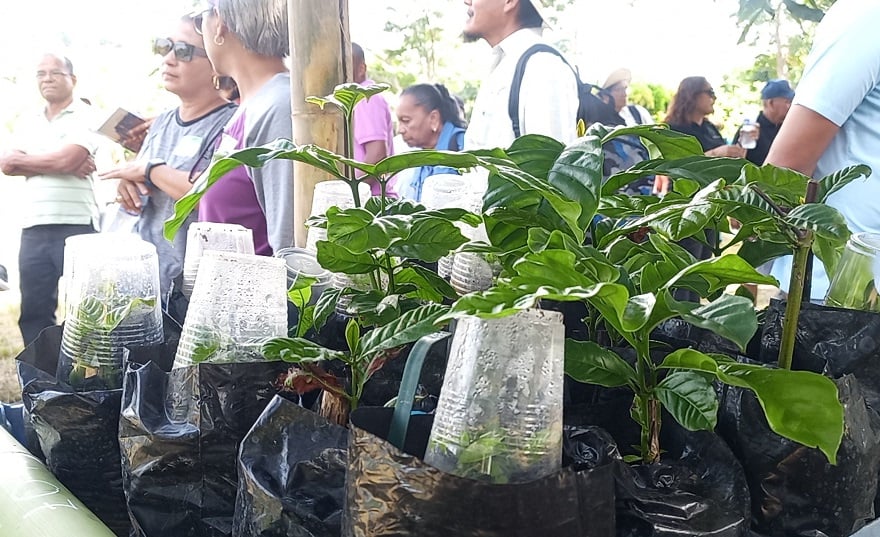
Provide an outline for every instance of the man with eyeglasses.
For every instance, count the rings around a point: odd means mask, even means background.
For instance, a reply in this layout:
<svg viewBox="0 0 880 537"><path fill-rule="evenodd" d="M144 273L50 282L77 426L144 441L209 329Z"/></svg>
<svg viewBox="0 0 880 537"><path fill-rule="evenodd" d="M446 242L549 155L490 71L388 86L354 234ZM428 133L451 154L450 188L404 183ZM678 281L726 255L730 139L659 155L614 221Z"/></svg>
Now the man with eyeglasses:
<svg viewBox="0 0 880 537"><path fill-rule="evenodd" d="M170 37L153 39L153 52L162 57L161 75L166 90L178 96L181 104L176 108L165 112L155 118L136 158L125 165L100 173L100 179L120 179L117 199L125 210L141 215L135 227L141 238L155 245L158 253L160 272L160 285L163 302L167 302L173 281L182 271L187 232L179 233L170 244L163 236L164 221L173 214L174 202L188 192L194 179L208 166L223 126L233 114L236 107L221 96L218 82L204 48L203 38L195 32L191 18L187 16L180 19ZM184 227L196 220L197 215L192 214Z"/></svg>
<svg viewBox="0 0 880 537"><path fill-rule="evenodd" d="M25 345L32 343L43 329L56 323L55 313L58 303L58 282L62 272L65 241L69 236L94 232L98 221L98 207L94 192L92 174L95 170L93 155L97 147L97 139L89 128L93 123L88 105L72 96L77 80L70 60L62 55L44 54L38 64L36 71L37 87L46 103L44 109L15 128L15 145L0 157L0 171L7 176L25 176L24 203L27 207L22 225L19 259L21 306L19 325Z"/></svg>

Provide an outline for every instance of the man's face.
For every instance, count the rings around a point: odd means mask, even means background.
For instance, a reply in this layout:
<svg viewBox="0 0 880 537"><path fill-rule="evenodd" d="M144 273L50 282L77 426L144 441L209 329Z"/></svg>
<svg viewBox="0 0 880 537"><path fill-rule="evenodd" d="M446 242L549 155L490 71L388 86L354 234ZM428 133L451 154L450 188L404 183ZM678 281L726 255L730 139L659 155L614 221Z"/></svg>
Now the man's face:
<svg viewBox="0 0 880 537"><path fill-rule="evenodd" d="M616 111L620 111L626 106L628 97L629 85L627 81L622 81L613 85L608 91L613 98Z"/></svg>
<svg viewBox="0 0 880 537"><path fill-rule="evenodd" d="M162 57L162 65L161 72L165 89L181 97L197 94L209 87L213 87L213 69L204 48L203 38L196 33L192 24L182 22L177 25L176 31L172 32L168 39L175 43L175 47ZM187 45L191 46L192 55L187 54L188 49ZM185 58L189 57L188 62L177 55L180 54Z"/></svg>
<svg viewBox="0 0 880 537"><path fill-rule="evenodd" d="M62 103L72 98L73 89L76 82L75 76L71 74L61 59L50 55L43 57L37 67L36 74L36 78L40 92L43 97L47 102L54 103Z"/></svg>
<svg viewBox="0 0 880 537"><path fill-rule="evenodd" d="M464 3L467 7L467 17L464 28L463 33L465 40L469 42L485 39L489 40L497 30L502 23L505 12L505 0L464 0ZM493 47L495 43L490 42Z"/></svg>
<svg viewBox="0 0 880 537"><path fill-rule="evenodd" d="M792 103L792 100L780 97L769 99L764 101L764 114L767 119L777 125L781 124L787 115Z"/></svg>

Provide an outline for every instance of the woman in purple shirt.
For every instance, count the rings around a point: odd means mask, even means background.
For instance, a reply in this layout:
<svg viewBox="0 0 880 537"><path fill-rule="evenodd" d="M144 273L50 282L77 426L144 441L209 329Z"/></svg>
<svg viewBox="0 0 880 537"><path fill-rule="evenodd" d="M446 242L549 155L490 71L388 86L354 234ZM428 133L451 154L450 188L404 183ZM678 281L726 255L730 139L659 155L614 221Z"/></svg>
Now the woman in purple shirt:
<svg viewBox="0 0 880 537"><path fill-rule="evenodd" d="M289 72L282 61L289 49L286 0L209 0L207 6L193 19L197 30L204 35L205 48L217 74L232 77L238 85L240 93L240 106L225 127L218 142L217 151L223 153L266 144L278 138L292 138ZM253 230L256 254L269 255L294 243L293 209L294 205L293 166L291 161L277 159L260 168L239 167L224 176L207 191L199 204L199 221L240 224Z"/></svg>

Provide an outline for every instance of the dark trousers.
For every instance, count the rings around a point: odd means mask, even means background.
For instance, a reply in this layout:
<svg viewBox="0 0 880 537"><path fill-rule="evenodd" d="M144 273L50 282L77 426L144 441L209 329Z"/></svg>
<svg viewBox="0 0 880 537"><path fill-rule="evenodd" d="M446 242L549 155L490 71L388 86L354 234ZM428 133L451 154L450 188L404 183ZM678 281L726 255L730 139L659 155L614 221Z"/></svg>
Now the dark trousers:
<svg viewBox="0 0 880 537"><path fill-rule="evenodd" d="M70 236L95 232L91 225L76 225L58 224L34 226L22 230L19 257L19 269L21 300L21 312L19 320L19 326L25 346L34 341L43 329L56 324L56 310L58 306L58 284L63 268L65 240Z"/></svg>

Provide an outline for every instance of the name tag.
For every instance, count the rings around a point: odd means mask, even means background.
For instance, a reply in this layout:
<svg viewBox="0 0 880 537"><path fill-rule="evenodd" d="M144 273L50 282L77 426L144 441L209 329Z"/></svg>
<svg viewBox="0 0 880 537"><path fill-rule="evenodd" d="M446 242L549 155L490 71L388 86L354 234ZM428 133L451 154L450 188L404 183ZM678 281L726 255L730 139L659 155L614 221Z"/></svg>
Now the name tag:
<svg viewBox="0 0 880 537"><path fill-rule="evenodd" d="M215 152L215 156L225 156L237 149L238 143L237 139L225 133L224 133L221 138L218 146Z"/></svg>
<svg viewBox="0 0 880 537"><path fill-rule="evenodd" d="M202 136L188 135L180 139L173 151L173 155L186 159L197 156L200 150L203 140Z"/></svg>

